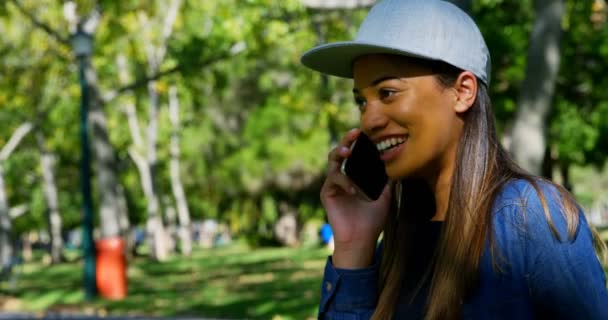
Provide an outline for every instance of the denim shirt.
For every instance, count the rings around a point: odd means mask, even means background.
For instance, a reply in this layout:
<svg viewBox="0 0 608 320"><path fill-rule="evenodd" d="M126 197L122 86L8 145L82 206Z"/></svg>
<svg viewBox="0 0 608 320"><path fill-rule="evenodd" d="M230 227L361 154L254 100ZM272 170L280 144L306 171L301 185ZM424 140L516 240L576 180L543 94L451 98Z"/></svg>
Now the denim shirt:
<svg viewBox="0 0 608 320"><path fill-rule="evenodd" d="M594 250L592 235L583 213L579 210L579 223L574 237L568 238L567 226L555 188L547 183L538 182L546 199L551 219L559 234L559 239L555 237L550 228L537 193L529 182L522 180L515 180L505 185L494 203L492 229L497 256L493 257L501 266L500 271L494 269L488 240L480 261L478 286L465 299L462 310L462 319L608 319L608 297L605 274ZM335 269L329 256L325 269L318 319L369 319L373 313L378 296L378 280L379 268L377 260L371 267L355 270ZM427 281L413 300L400 298L395 310L394 319L423 319L429 285ZM441 228L441 223L429 223L427 231L435 241L422 241L417 243L431 243L425 250L432 251Z"/></svg>

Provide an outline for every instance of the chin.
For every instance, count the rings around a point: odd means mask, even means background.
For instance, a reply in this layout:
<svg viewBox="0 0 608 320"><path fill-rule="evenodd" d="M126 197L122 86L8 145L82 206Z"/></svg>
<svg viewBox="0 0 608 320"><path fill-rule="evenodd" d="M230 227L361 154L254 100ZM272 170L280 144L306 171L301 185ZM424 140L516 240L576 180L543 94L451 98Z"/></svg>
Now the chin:
<svg viewBox="0 0 608 320"><path fill-rule="evenodd" d="M387 167L386 170L387 175L391 181L396 181L412 177L413 173L409 170L404 170L404 168L397 168Z"/></svg>
<svg viewBox="0 0 608 320"><path fill-rule="evenodd" d="M387 166L386 171L387 175L391 181L395 181L407 179L416 179L424 177L422 168L417 167L405 166L400 166L394 165L392 166Z"/></svg>

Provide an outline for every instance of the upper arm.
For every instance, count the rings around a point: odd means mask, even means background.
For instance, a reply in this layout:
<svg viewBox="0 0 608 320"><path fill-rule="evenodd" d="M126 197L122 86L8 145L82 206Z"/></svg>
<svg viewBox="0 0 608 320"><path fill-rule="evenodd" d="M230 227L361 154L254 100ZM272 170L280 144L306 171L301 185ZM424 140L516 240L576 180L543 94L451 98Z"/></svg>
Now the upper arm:
<svg viewBox="0 0 608 320"><path fill-rule="evenodd" d="M606 280L604 272L594 250L592 234L582 211L578 211L578 225L574 234L570 236L567 231L567 224L560 197L556 196L555 189L547 185L541 185L551 220L559 237L553 233L538 195L532 187L527 188L522 204L519 208L524 226L517 232L525 232L519 237L524 243L524 271L532 301L539 316L548 316L552 318L575 319L608 319L608 293L606 289Z"/></svg>

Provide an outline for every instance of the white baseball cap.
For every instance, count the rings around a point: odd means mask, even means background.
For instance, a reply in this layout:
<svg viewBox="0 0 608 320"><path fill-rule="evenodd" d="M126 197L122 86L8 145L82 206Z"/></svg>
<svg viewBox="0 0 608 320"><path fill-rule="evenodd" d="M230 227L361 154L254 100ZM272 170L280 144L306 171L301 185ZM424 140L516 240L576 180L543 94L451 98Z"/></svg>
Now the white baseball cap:
<svg viewBox="0 0 608 320"><path fill-rule="evenodd" d="M470 16L452 3L439 0L383 0L374 5L361 25L354 40L320 45L303 54L300 61L307 67L326 74L352 79L352 64L357 57L368 54L393 54L425 59L442 61L458 68L472 72L482 82L488 87L491 73L491 60L488 48L479 29Z"/></svg>

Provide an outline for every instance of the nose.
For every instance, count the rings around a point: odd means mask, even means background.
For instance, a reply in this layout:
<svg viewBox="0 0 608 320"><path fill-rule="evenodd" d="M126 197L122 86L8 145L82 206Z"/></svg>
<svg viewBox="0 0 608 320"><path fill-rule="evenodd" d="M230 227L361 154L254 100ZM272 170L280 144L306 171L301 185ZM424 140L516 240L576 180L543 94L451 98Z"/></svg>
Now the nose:
<svg viewBox="0 0 608 320"><path fill-rule="evenodd" d="M383 111L382 105L378 103L368 103L364 111L360 117L361 130L369 135L374 133L380 131L386 127L389 121L388 117Z"/></svg>

